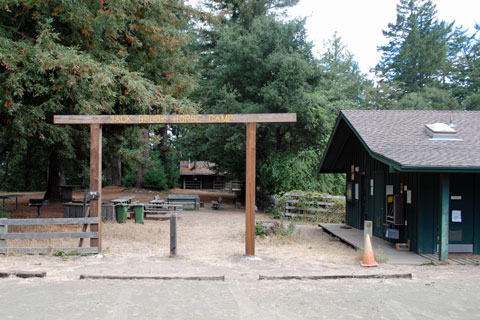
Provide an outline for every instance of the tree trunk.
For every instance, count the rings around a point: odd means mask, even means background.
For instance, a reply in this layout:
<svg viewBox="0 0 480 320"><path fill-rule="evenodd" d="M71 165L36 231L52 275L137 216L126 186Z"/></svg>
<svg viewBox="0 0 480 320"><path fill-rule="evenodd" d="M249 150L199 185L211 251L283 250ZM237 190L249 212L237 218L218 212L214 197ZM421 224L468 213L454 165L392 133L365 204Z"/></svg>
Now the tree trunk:
<svg viewBox="0 0 480 320"><path fill-rule="evenodd" d="M62 174L59 166L60 160L58 153L54 152L50 153L49 164L48 177L47 186L47 190L44 196L44 200L48 200L51 202L61 202L62 200L59 186L61 182L62 178Z"/></svg>
<svg viewBox="0 0 480 320"><path fill-rule="evenodd" d="M110 157L109 159L111 175L111 184L114 186L121 186L122 184L121 162L120 158L116 157Z"/></svg>
<svg viewBox="0 0 480 320"><path fill-rule="evenodd" d="M32 156L31 151L31 145L27 143L27 148L24 165L24 183L23 190L26 191L30 191L31 189L31 183L32 169L31 160Z"/></svg>
<svg viewBox="0 0 480 320"><path fill-rule="evenodd" d="M161 146L163 147L167 146L168 132L168 125L166 124L160 128L160 132L161 132L162 139L160 143Z"/></svg>
<svg viewBox="0 0 480 320"><path fill-rule="evenodd" d="M149 133L148 129L145 129L141 131L141 137L142 141L144 141L146 145L146 149L142 152L142 155L143 159L147 159L149 156L148 145L148 141ZM143 173L144 169L143 166L140 166L137 172L136 179L135 187L139 189L142 185L143 179Z"/></svg>

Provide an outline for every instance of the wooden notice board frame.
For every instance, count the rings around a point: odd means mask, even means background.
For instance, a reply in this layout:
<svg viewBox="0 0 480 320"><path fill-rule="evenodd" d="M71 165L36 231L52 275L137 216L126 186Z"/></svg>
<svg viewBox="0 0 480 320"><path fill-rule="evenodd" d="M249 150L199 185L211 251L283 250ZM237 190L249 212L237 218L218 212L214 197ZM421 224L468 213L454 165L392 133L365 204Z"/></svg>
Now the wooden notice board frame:
<svg viewBox="0 0 480 320"><path fill-rule="evenodd" d="M245 255L250 256L255 256L255 192L256 184L255 180L256 160L256 123L283 123L296 122L297 118L296 113L265 113L263 114L184 114L164 115L159 114L129 115L54 115L54 124L90 124L90 191L99 191L99 198L91 200L90 213L92 217L101 217L101 208L102 144L102 125L131 125L170 124L174 125L187 124L225 124L246 123L246 222ZM98 232L98 238L91 238L90 247L98 247L99 252L101 251L102 227L101 219L98 219L98 225L91 225L92 232Z"/></svg>

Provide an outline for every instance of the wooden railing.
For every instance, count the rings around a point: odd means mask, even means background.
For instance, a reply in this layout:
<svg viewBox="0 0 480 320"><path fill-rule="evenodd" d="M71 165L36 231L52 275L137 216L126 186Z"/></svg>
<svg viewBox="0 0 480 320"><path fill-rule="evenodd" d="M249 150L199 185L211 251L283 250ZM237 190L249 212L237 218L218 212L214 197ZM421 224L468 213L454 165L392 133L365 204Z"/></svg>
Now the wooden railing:
<svg viewBox="0 0 480 320"><path fill-rule="evenodd" d="M200 181L185 181L185 189L201 189L201 185Z"/></svg>
<svg viewBox="0 0 480 320"><path fill-rule="evenodd" d="M29 253L48 254L57 250L61 250L65 252L90 253L98 253L98 247L71 247L67 248L35 247L7 247L7 239L47 239L70 238L77 238L81 239L90 238L98 238L98 232L46 232L28 233L24 232L18 233L8 233L8 226L23 226L28 225L32 226L49 225L93 225L98 224L98 218L88 217L90 218L51 218L29 219L0 219L0 253L5 254L12 252L31 254Z"/></svg>
<svg viewBox="0 0 480 320"><path fill-rule="evenodd" d="M285 211L284 215L288 217L306 217L310 218L314 217L318 213L326 212L330 212L334 211L338 200L345 200L345 196L321 195L317 195L294 193L286 193L285 195L287 199L285 201Z"/></svg>

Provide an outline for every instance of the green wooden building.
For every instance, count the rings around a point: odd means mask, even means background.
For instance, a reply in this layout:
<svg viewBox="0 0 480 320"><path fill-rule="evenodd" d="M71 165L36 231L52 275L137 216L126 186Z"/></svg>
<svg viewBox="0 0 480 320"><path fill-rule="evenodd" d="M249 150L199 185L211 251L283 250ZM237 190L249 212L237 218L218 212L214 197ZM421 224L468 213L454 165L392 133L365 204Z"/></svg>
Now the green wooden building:
<svg viewBox="0 0 480 320"><path fill-rule="evenodd" d="M410 241L412 250L418 253L438 253L441 260L448 259L448 252L465 252L480 254L480 112L468 111L407 111L345 110L339 115L322 159L320 173L346 173L346 224L362 230L364 220L372 220L374 235L388 240L393 243Z"/></svg>

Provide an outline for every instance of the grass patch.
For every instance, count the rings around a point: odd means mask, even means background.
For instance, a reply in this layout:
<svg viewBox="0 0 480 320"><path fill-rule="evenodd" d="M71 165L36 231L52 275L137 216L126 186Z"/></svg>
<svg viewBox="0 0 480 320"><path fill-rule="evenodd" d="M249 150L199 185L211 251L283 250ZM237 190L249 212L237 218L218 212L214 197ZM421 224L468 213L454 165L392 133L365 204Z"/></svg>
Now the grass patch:
<svg viewBox="0 0 480 320"><path fill-rule="evenodd" d="M90 254L82 253L81 253L76 250L66 251L61 249L57 249L53 251L52 256L61 257L65 260L66 260L70 257L74 257L87 256Z"/></svg>

